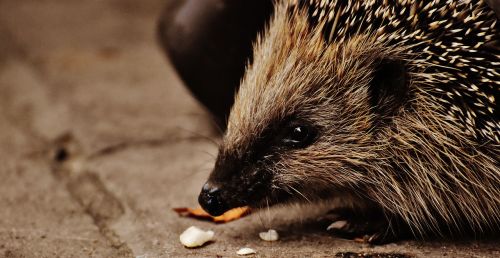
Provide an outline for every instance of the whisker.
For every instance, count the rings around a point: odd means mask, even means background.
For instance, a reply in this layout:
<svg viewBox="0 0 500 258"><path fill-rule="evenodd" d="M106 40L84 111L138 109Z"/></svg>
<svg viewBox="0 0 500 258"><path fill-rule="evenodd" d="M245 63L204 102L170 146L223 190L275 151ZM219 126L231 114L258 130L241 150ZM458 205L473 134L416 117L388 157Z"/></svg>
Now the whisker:
<svg viewBox="0 0 500 258"><path fill-rule="evenodd" d="M176 126L176 128L189 133L195 136L208 141L208 142L212 143L216 146L219 147L220 144L219 143L216 139L206 135L200 133L195 131L190 130L181 126Z"/></svg>
<svg viewBox="0 0 500 258"><path fill-rule="evenodd" d="M310 203L312 203L308 198L295 188L294 187L289 185L288 187L289 187L301 196Z"/></svg>

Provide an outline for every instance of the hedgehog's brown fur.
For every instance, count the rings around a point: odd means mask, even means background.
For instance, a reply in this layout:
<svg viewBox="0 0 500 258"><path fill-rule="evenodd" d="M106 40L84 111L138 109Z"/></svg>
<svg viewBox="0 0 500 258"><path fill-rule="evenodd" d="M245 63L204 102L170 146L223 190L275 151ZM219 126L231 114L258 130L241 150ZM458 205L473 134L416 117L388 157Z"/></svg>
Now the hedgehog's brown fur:
<svg viewBox="0 0 500 258"><path fill-rule="evenodd" d="M273 174L272 189L267 195L272 200L274 191L287 191L310 201L327 192L347 200L345 205L355 209L366 209L367 202L379 205L387 216L400 218L418 235L446 230L452 233L462 233L464 229L471 229L475 232L498 231L500 226L500 129L496 105L500 80L499 72L500 56L482 49L484 45L498 34L495 15L481 1L467 0L447 4L443 1L345 1L351 4L320 0L307 2L306 7L296 5L295 1L279 1L269 28L256 42L253 63L249 66L238 93L228 121L228 126L219 155L242 157L269 126L290 116L306 119L320 128L318 139L306 148L289 150L262 157L264 163L269 158L266 169ZM370 84L380 60L394 60L404 63L409 77L407 99L391 114L376 114L370 102ZM464 22L462 30L472 30L451 42L448 29L457 29L447 23L456 22L455 18ZM430 12L437 13L439 17L425 22L418 20ZM378 16L384 17L374 28L366 18ZM394 25L401 17L408 17L404 25ZM363 17L349 16L363 8ZM473 35L474 45L459 42L471 42L467 35ZM404 8L408 8L406 15L395 14ZM442 30L441 34L431 34L435 29Z"/></svg>

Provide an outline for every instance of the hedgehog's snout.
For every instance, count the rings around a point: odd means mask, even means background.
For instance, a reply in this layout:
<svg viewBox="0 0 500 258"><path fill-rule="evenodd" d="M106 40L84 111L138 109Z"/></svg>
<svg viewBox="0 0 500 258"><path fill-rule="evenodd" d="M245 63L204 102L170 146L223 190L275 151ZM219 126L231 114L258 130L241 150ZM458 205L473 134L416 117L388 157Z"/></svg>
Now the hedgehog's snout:
<svg viewBox="0 0 500 258"><path fill-rule="evenodd" d="M215 216L221 215L230 208L227 203L223 198L221 189L217 186L207 181L203 186L198 198L198 201L202 208L211 215Z"/></svg>
<svg viewBox="0 0 500 258"><path fill-rule="evenodd" d="M198 198L198 202L205 211L214 216L222 215L225 211L243 204L244 194L248 187L248 184L243 183L245 177L243 172L241 173L242 168L240 160L231 155L218 155L214 168L209 178L202 188Z"/></svg>

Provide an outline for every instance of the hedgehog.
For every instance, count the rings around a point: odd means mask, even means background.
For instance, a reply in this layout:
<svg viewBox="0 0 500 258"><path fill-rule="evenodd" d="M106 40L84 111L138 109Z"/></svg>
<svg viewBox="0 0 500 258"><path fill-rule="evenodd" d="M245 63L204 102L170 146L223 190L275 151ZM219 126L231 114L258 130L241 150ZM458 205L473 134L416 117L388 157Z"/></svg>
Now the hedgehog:
<svg viewBox="0 0 500 258"><path fill-rule="evenodd" d="M371 244L393 240L407 234L417 237L440 236L451 237L469 235L480 236L500 231L500 125L498 104L500 81L499 27L495 13L482 0L363 0L281 0L276 2L273 17L255 42L252 62L248 64L229 116L227 126L214 167L199 196L200 205L212 215L219 215L232 208L246 205L257 208L294 203L326 203L331 206L332 228L338 232L362 237Z"/></svg>

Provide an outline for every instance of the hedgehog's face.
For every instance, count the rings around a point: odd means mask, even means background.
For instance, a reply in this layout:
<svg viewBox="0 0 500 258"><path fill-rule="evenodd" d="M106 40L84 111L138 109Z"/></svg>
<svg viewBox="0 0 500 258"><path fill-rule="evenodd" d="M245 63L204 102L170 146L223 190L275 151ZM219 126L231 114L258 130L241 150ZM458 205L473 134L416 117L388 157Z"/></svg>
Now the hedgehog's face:
<svg viewBox="0 0 500 258"><path fill-rule="evenodd" d="M284 155L307 149L317 141L319 130L313 122L302 119L289 118L267 127L258 137L244 145L234 146L238 149L230 149L224 145L219 152L215 167L208 182L204 185L199 200L203 207L212 215L218 215L231 208L247 205L258 206L265 201L269 204L285 200L292 196L286 190L293 189L293 185L288 185L285 191L281 191L279 186L274 183L279 178L278 171L287 168Z"/></svg>
<svg viewBox="0 0 500 258"><path fill-rule="evenodd" d="M377 61L379 49L374 49L374 44L360 39L343 48L312 49L319 46L296 46L289 42L278 42L276 38L271 42L264 42L262 49L257 48L253 66L247 71L230 114L227 130L213 171L199 196L199 201L203 208L213 215L218 215L233 207L248 205L256 207L297 200L311 200L317 198L327 198L345 191L357 191L364 187L366 180L365 170L377 156L377 149L373 130L384 115L376 115L392 110L391 101L395 99L385 90L405 84L404 71L398 63Z"/></svg>

